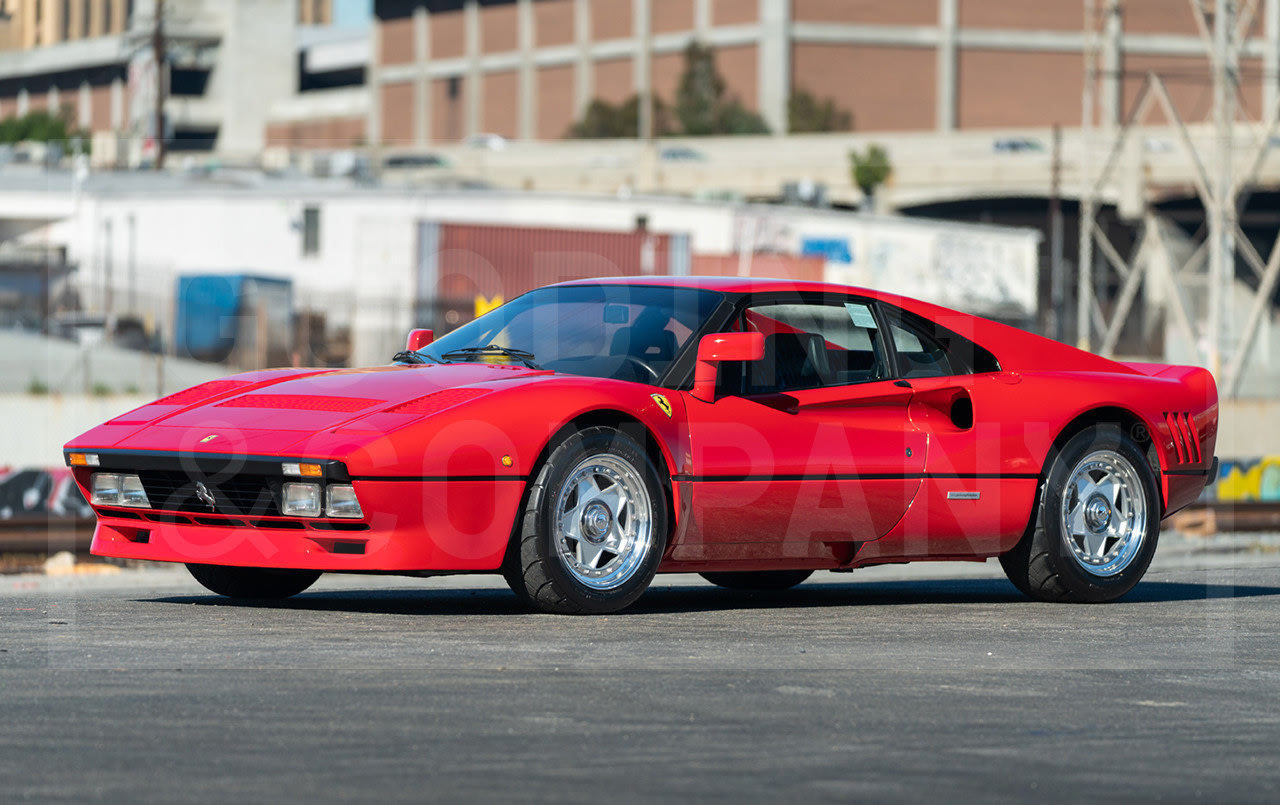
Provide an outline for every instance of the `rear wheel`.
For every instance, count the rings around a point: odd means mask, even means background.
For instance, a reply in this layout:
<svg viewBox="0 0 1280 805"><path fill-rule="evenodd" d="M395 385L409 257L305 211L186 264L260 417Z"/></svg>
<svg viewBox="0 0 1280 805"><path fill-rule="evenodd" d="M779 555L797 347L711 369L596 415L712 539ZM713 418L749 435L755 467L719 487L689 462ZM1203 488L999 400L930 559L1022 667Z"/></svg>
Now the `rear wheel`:
<svg viewBox="0 0 1280 805"><path fill-rule="evenodd" d="M760 591L789 589L803 582L811 576L813 571L809 570L775 570L771 571L708 572L698 574L706 580L720 587L737 590L756 590Z"/></svg>
<svg viewBox="0 0 1280 805"><path fill-rule="evenodd" d="M665 549L667 529L667 500L656 469L636 439L610 427L590 427L568 438L553 450L531 487L518 541L512 544L502 570L509 585L524 601L541 611L570 614L608 613L632 604L650 584Z"/></svg>
<svg viewBox="0 0 1280 805"><path fill-rule="evenodd" d="M1099 425L1075 435L1051 461L1038 504L1035 525L1014 549L999 559L1007 575L1020 590L1039 601L1109 602L1127 593L1144 576L1158 543L1161 505L1155 476L1138 444L1116 425Z"/></svg>
<svg viewBox="0 0 1280 805"><path fill-rule="evenodd" d="M287 598L302 592L311 586L321 575L321 571L287 570L264 568L252 568L195 564L186 564L187 568L199 583L214 593L236 599L280 599Z"/></svg>

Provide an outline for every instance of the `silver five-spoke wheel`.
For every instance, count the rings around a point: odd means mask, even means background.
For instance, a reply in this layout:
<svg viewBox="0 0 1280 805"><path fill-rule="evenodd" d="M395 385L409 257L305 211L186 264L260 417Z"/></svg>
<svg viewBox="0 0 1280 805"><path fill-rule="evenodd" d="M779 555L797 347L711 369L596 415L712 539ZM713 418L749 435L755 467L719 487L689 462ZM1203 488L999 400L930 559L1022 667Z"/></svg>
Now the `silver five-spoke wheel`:
<svg viewBox="0 0 1280 805"><path fill-rule="evenodd" d="M667 492L654 460L643 446L647 436L637 427L633 435L613 427L591 426L565 438L551 449L530 487L520 529L503 562L503 574L511 588L530 605L542 611L575 614L615 612L631 604L647 589L662 559L667 539L668 507Z"/></svg>
<svg viewBox="0 0 1280 805"><path fill-rule="evenodd" d="M1144 575L1158 544L1161 500L1145 428L1126 428L1116 423L1101 423L1075 433L1050 455L1040 489L1034 519L1020 543L999 558L1004 570L1017 588L1038 601L1112 602L1129 591ZM1143 443L1134 439L1134 433L1144 436Z"/></svg>
<svg viewBox="0 0 1280 805"><path fill-rule="evenodd" d="M594 590L608 590L627 583L644 564L651 546L652 502L640 473L627 461L613 455L601 454L587 457L574 468L559 489L555 503L557 526L554 541L559 556L565 567L579 583Z"/></svg>
<svg viewBox="0 0 1280 805"><path fill-rule="evenodd" d="M1075 466L1068 481L1061 507L1063 532L1073 556L1083 570L1095 576L1108 577L1123 571L1140 552L1146 532L1148 513L1146 498L1138 473L1125 457L1112 450L1098 450L1088 455Z"/></svg>

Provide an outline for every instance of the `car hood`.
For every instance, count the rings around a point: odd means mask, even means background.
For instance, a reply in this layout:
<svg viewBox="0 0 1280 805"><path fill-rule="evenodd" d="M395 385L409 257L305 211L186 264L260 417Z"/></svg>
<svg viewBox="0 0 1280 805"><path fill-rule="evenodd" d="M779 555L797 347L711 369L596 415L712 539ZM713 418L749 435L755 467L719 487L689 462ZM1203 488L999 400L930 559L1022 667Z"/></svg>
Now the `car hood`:
<svg viewBox="0 0 1280 805"><path fill-rule="evenodd" d="M496 389L551 376L554 372L502 365L470 363L465 364L397 366L351 370L278 370L238 375L185 390L120 416L88 435L101 446L204 452L244 451L257 453L283 451L307 434L336 430L365 419L376 421L381 431L393 422L406 423Z"/></svg>

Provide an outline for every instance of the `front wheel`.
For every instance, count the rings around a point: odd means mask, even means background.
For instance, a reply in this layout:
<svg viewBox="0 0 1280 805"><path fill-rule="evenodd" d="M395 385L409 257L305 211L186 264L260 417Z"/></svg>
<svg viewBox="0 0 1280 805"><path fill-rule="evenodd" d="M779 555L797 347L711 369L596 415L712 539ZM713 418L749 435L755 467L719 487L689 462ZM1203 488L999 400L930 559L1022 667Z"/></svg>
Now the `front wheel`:
<svg viewBox="0 0 1280 805"><path fill-rule="evenodd" d="M1115 601L1133 588L1145 573L1156 550L1160 525L1161 503L1155 476L1139 445L1116 425L1099 425L1073 436L1051 461L1038 503L1035 524L1013 550L999 558L1007 576L1021 591L1040 601L1097 602Z"/></svg>
<svg viewBox="0 0 1280 805"><path fill-rule="evenodd" d="M236 599L284 599L302 592L311 586L321 575L321 571L288 570L265 568L254 568L196 564L185 565L194 578L204 587L214 593Z"/></svg>
<svg viewBox="0 0 1280 805"><path fill-rule="evenodd" d="M525 602L542 611L569 614L611 613L630 605L647 589L662 558L667 536L667 504L656 468L637 441L614 428L591 427L569 437L552 451L530 490L518 540L510 548L502 571L508 584Z"/></svg>

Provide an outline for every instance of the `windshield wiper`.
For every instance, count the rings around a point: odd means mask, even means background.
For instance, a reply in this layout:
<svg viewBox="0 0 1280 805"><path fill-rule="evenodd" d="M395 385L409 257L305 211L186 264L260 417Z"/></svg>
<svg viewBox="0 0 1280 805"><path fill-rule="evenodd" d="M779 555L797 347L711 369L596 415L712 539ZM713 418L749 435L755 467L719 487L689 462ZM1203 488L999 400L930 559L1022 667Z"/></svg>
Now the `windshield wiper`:
<svg viewBox="0 0 1280 805"><path fill-rule="evenodd" d="M424 364L431 362L441 364L445 362L428 355L407 350L396 353L392 358L392 363Z"/></svg>
<svg viewBox="0 0 1280 805"><path fill-rule="evenodd" d="M539 370L543 368L532 361L534 354L526 351L504 347L495 344L491 344L483 347L469 347L459 349L446 353L442 356L446 361L455 359L468 360L476 357L493 356L503 356L513 358L519 361L529 368Z"/></svg>

